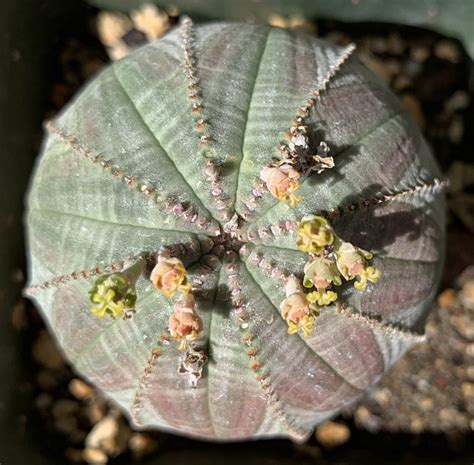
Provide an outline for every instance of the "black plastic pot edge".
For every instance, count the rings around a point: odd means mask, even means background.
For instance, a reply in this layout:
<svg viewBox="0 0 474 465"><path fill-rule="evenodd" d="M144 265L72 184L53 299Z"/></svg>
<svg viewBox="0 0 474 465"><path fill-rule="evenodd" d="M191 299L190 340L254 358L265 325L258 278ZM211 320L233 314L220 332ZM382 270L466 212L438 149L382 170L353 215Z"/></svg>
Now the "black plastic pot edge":
<svg viewBox="0 0 474 465"><path fill-rule="evenodd" d="M0 152L2 158L0 208L0 306L0 463L7 465L21 465L27 463L33 465L54 464L52 457L40 457L37 446L41 441L40 428L35 428L32 412L32 386L28 380L28 360L25 348L21 346L25 336L15 331L11 323L12 308L21 296L22 279L19 275L24 265L23 224L23 202L24 194L42 135L42 121L50 99L52 71L55 62L61 35L84 15L87 7L78 0L5 0L0 6Z"/></svg>

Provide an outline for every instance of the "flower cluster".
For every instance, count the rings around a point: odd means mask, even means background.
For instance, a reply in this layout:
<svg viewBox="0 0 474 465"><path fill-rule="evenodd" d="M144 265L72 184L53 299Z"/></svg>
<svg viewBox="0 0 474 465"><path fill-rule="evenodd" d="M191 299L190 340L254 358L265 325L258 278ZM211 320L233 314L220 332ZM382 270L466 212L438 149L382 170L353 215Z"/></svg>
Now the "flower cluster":
<svg viewBox="0 0 474 465"><path fill-rule="evenodd" d="M333 230L327 220L318 216L313 217L302 218L304 219L298 224L298 234L296 243L298 248L302 251L307 253L318 254L325 250L325 247L333 244L334 240L334 235Z"/></svg>
<svg viewBox="0 0 474 465"><path fill-rule="evenodd" d="M122 271L109 274L105 274L96 279L92 288L89 292L89 297L92 304L90 312L101 319L108 315L114 319L121 317L127 318L135 311L134 307L137 299L137 295L135 285L138 278L143 271L145 266L145 261L140 257L136 262Z"/></svg>
<svg viewBox="0 0 474 465"><path fill-rule="evenodd" d="M290 129L290 139L287 145L283 144L280 148L283 154L282 159L273 162L261 170L260 175L260 179L265 183L267 188L274 197L281 201L288 201L292 208L302 199L294 193L300 186L299 181L301 177L306 175L312 171L320 173L326 169L334 167L334 161L332 157L328 156L329 148L325 142L321 142L318 147L316 156L310 154L309 140L307 134L307 127L302 124L302 118L299 117L295 119L294 124Z"/></svg>
<svg viewBox="0 0 474 465"><path fill-rule="evenodd" d="M373 255L369 252L356 247L350 243L342 243L335 253L337 266L342 276L347 280L351 280L357 277L360 279L354 282L354 287L357 289L362 290L366 288L368 280L369 282L376 283L381 274L380 270L368 265L368 260L372 259Z"/></svg>
<svg viewBox="0 0 474 465"><path fill-rule="evenodd" d="M320 314L318 308L313 302L310 302L303 290L299 281L295 276L291 276L287 281L285 288L286 297L280 305L280 311L288 326L288 333L293 334L301 330L302 330L305 336L307 336L312 333L316 317Z"/></svg>
<svg viewBox="0 0 474 465"><path fill-rule="evenodd" d="M295 276L290 277L285 286L286 297L280 305L280 311L288 326L288 333L293 334L301 329L305 337L313 331L315 320L320 311L320 307L328 306L337 300L338 295L333 286L341 286L343 278L348 281L354 280L354 287L359 290L364 290L369 282L376 283L381 274L379 270L369 265L368 261L374 258L372 254L351 244L339 238L330 224L325 218L318 216L306 216L298 223L296 244L300 250L309 254L309 258L304 267L304 277L301 284ZM304 288L311 291L305 293Z"/></svg>
<svg viewBox="0 0 474 465"><path fill-rule="evenodd" d="M296 205L301 199L293 193L299 188L299 183L300 173L294 169L291 164L284 162L280 162L263 168L260 174L260 178L265 182L268 189L272 195L281 201L288 201L292 207Z"/></svg>
<svg viewBox="0 0 474 465"><path fill-rule="evenodd" d="M102 276L96 280L93 287L89 292L90 300L92 303L91 312L99 318L103 318L107 315L115 319L119 317L124 316L127 311L131 311L134 307L137 297L136 291L134 285L123 272L119 272Z"/></svg>
<svg viewBox="0 0 474 465"><path fill-rule="evenodd" d="M181 298L175 303L173 312L170 316L168 325L171 336L180 342L179 350L184 350L187 346L188 341L196 339L202 330L203 326L202 321L196 310L196 302L194 296L191 292L191 284L188 279L185 267L181 260L177 258L170 258L159 256L157 263L151 273L150 279L155 287L161 291L166 298L171 299L178 291L182 294Z"/></svg>
<svg viewBox="0 0 474 465"><path fill-rule="evenodd" d="M336 234L327 220L319 216L306 217L298 224L296 245L299 249L311 255L304 268L304 278L303 285L308 288L313 288L317 289L309 294L308 298L320 305L328 305L337 299L337 294L333 291L329 290L332 285L338 286L342 284L342 278L348 281L355 280L354 287L359 290L365 289L368 282L376 283L381 274L379 270L368 264L373 257L371 253L342 240Z"/></svg>
<svg viewBox="0 0 474 465"><path fill-rule="evenodd" d="M180 292L180 297L174 305L172 314L170 315L168 324L170 335L180 343L180 350L188 348L188 342L197 338L203 329L202 321L196 310L196 302L191 290L191 284L188 279L186 270L182 261L177 258L159 255L157 262L150 274L150 279L155 288L159 290L168 300ZM91 312L99 318L103 318L107 315L115 319L122 316L126 318L136 311L134 307L137 299L136 282L145 269L146 261L140 257L133 265L119 272L103 275L97 279L89 293L92 304Z"/></svg>
<svg viewBox="0 0 474 465"><path fill-rule="evenodd" d="M171 298L179 291L186 295L192 287L188 282L187 277L186 270L181 260L177 258L166 258L159 255L158 262L151 272L150 279L154 286L162 292L166 298Z"/></svg>

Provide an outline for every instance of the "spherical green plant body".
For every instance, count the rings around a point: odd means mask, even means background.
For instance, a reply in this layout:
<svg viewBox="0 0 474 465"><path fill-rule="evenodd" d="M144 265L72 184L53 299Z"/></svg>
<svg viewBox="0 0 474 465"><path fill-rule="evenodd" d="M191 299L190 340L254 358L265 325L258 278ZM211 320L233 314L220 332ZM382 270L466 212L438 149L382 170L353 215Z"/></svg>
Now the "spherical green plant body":
<svg viewBox="0 0 474 465"><path fill-rule="evenodd" d="M187 19L166 37L105 68L48 127L49 132L28 195L27 229L30 270L28 294L33 297L74 368L124 408L136 426L160 428L207 439L231 440L256 437L287 436L304 440L314 427L363 395L412 344L422 340L422 326L436 290L443 256L444 210L440 173L425 141L398 99L358 61L352 46L340 48L305 34L251 24L215 24L195 26ZM315 282L311 314L302 326L289 326L296 300L287 283L305 279L297 298L304 303L306 288ZM317 250L302 250L297 240L303 219L310 215L326 219L324 234L317 237ZM119 282L102 276L120 277L120 292L101 288L97 301L104 319L91 314L91 289ZM118 307L126 283L135 297ZM321 260L317 265L306 265L309 260Z"/></svg>

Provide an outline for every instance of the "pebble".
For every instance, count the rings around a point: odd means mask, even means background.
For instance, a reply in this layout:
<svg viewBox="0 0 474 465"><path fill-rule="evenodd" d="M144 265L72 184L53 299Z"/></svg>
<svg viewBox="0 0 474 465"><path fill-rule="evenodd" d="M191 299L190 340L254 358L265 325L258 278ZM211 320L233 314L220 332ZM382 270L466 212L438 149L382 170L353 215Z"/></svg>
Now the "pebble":
<svg viewBox="0 0 474 465"><path fill-rule="evenodd" d="M410 87L413 83L411 79L405 75L401 74L394 79L393 86L396 91L402 91Z"/></svg>
<svg viewBox="0 0 474 465"><path fill-rule="evenodd" d="M474 357L474 343L470 343L472 344L468 344L466 348L466 354L470 357Z"/></svg>
<svg viewBox="0 0 474 465"><path fill-rule="evenodd" d="M468 310L474 311L474 280L469 280L471 281L466 282L463 287L460 293L459 292L459 297L460 301L464 307Z"/></svg>
<svg viewBox="0 0 474 465"><path fill-rule="evenodd" d="M158 39L166 33L170 27L170 23L168 15L153 4L144 4L139 9L132 11L130 15L135 28L145 34L148 41L153 41Z"/></svg>
<svg viewBox="0 0 474 465"><path fill-rule="evenodd" d="M424 425L422 420L420 417L416 417L412 419L410 423L410 431L415 434L418 434L422 432L424 428Z"/></svg>
<svg viewBox="0 0 474 465"><path fill-rule="evenodd" d="M49 394L45 392L42 392L36 397L35 402L36 407L40 410L44 410L49 409L52 404L53 400L53 397Z"/></svg>
<svg viewBox="0 0 474 465"><path fill-rule="evenodd" d="M351 435L350 430L346 424L338 422L329 421L321 425L316 428L315 435L316 438L320 444L327 448L334 448L340 446L344 444L349 440Z"/></svg>
<svg viewBox="0 0 474 465"><path fill-rule="evenodd" d="M119 431L119 426L116 418L112 416L107 416L98 422L92 429L87 436L85 443L86 447L94 449L102 448L110 452L114 452L114 443Z"/></svg>
<svg viewBox="0 0 474 465"><path fill-rule="evenodd" d="M46 330L42 330L35 341L32 350L34 359L42 365L52 370L60 370L64 368L64 359L61 353L57 348L52 339L49 335Z"/></svg>
<svg viewBox="0 0 474 465"><path fill-rule="evenodd" d="M16 270L15 268L11 274L11 279L14 283L19 284L24 284L25 282L25 277L24 273L22 269L17 268Z"/></svg>
<svg viewBox="0 0 474 465"><path fill-rule="evenodd" d="M434 406L434 401L430 398L423 398L420 402L420 406L422 410L426 412L432 410Z"/></svg>
<svg viewBox="0 0 474 465"><path fill-rule="evenodd" d="M410 112L415 121L418 125L422 129L426 127L426 122L424 114L419 100L412 94L404 94L402 97L402 101L405 106Z"/></svg>
<svg viewBox="0 0 474 465"><path fill-rule="evenodd" d="M28 320L25 299L20 299L13 307L11 313L11 322L14 328L18 331L25 330L28 326Z"/></svg>
<svg viewBox="0 0 474 465"><path fill-rule="evenodd" d="M397 33L391 33L386 40L388 52L394 55L400 55L404 52L405 46L405 44L403 40L402 42L401 36Z"/></svg>
<svg viewBox="0 0 474 465"><path fill-rule="evenodd" d="M77 415L79 411L79 404L75 401L68 399L58 399L53 405L52 410L52 414L54 419L55 427L59 430L66 434L75 432L78 430L78 426Z"/></svg>
<svg viewBox="0 0 474 465"><path fill-rule="evenodd" d="M54 406L52 410L53 416L57 416L57 417L66 415L67 416L75 413L79 409L79 405L76 401L69 399L63 398L65 399L60 399L55 401Z"/></svg>
<svg viewBox="0 0 474 465"><path fill-rule="evenodd" d="M389 71L392 76L396 76L400 74L401 70L401 65L399 60L397 59L389 59L384 61L384 65Z"/></svg>
<svg viewBox="0 0 474 465"><path fill-rule="evenodd" d="M456 161L452 163L452 164L448 172L449 183L449 191L452 195L454 194L458 194L462 195L466 187L467 187L474 182L474 167L466 163L460 161Z"/></svg>
<svg viewBox="0 0 474 465"><path fill-rule="evenodd" d="M383 37L373 37L368 40L368 45L372 52L376 53L377 54L382 54L386 52L387 50L387 42L385 38Z"/></svg>
<svg viewBox="0 0 474 465"><path fill-rule="evenodd" d="M42 390L47 391L51 391L57 387L60 381L53 371L43 369L38 372L36 376L36 383Z"/></svg>
<svg viewBox="0 0 474 465"><path fill-rule="evenodd" d="M445 110L450 112L461 111L467 108L471 101L469 94L463 90L458 90L445 102L444 106Z"/></svg>
<svg viewBox="0 0 474 465"><path fill-rule="evenodd" d="M120 43L109 49L108 48L108 53L110 58L112 61L116 61L128 55L129 51L129 49L126 44Z"/></svg>
<svg viewBox="0 0 474 465"><path fill-rule="evenodd" d="M101 11L97 17L97 29L99 37L105 46L110 47L114 47L120 43L121 39L133 26L131 20L126 15L119 13L114 13L106 11Z"/></svg>
<svg viewBox="0 0 474 465"><path fill-rule="evenodd" d="M354 418L357 424L362 426L372 433L376 433L380 430L381 420L377 416L372 414L370 410L366 406L362 405L358 407L355 413Z"/></svg>
<svg viewBox="0 0 474 465"><path fill-rule="evenodd" d="M160 10L159 8L152 4L148 3L135 10L131 11L129 16L125 14L106 11L100 12L97 18L97 31L100 39L107 49L109 57L114 61L122 58L127 55L138 46L150 42L157 40L163 36L169 29L171 25L169 14Z"/></svg>
<svg viewBox="0 0 474 465"><path fill-rule="evenodd" d="M463 138L464 132L464 119L459 116L454 116L448 130L448 136L450 140L453 144L460 144Z"/></svg>
<svg viewBox="0 0 474 465"><path fill-rule="evenodd" d="M468 382L464 382L461 386L464 397L468 398L473 401L474 397L474 383Z"/></svg>
<svg viewBox="0 0 474 465"><path fill-rule="evenodd" d="M134 456L139 459L143 457L152 453L158 449L159 444L158 440L145 433L138 432L132 434L129 440L128 445Z"/></svg>
<svg viewBox="0 0 474 465"><path fill-rule="evenodd" d="M285 28L292 29L301 29L312 33L316 33L317 29L315 24L302 16L298 15L293 15L288 17L284 17L280 15L276 14L270 14L267 19L267 22L271 25L275 27Z"/></svg>
<svg viewBox="0 0 474 465"><path fill-rule="evenodd" d="M105 413L105 408L100 402L96 401L95 401L87 405L85 409L85 413L91 424L95 424L101 420L104 417Z"/></svg>
<svg viewBox="0 0 474 465"><path fill-rule="evenodd" d="M422 70L422 65L418 62L414 60L407 60L403 65L402 73L411 79L418 77Z"/></svg>
<svg viewBox="0 0 474 465"><path fill-rule="evenodd" d="M471 381L474 381L474 366L469 366L467 369L467 379Z"/></svg>
<svg viewBox="0 0 474 465"><path fill-rule="evenodd" d="M85 442L86 448L101 449L110 456L116 456L126 449L131 434L129 429L122 420L117 412L113 411L96 424L94 426L87 436Z"/></svg>
<svg viewBox="0 0 474 465"><path fill-rule="evenodd" d="M359 57L361 61L381 78L386 84L390 84L394 76L394 70L386 66L384 61L367 52L361 51L359 53Z"/></svg>
<svg viewBox="0 0 474 465"><path fill-rule="evenodd" d="M376 389L374 393L374 398L379 404L383 406L388 404L390 400L390 391L387 389Z"/></svg>
<svg viewBox="0 0 474 465"><path fill-rule="evenodd" d="M458 332L462 337L471 342L474 342L474 322L473 318L466 314L464 315L457 315L450 318L450 322L452 325Z"/></svg>
<svg viewBox="0 0 474 465"><path fill-rule="evenodd" d="M108 457L102 450L98 449L87 448L83 450L82 456L83 460L92 465L102 465L107 463L108 461Z"/></svg>
<svg viewBox="0 0 474 465"><path fill-rule="evenodd" d="M443 309L449 309L453 307L456 303L456 292L454 289L448 288L443 291L438 297L437 301L439 306Z"/></svg>
<svg viewBox="0 0 474 465"><path fill-rule="evenodd" d="M434 52L438 58L446 60L452 63L458 63L461 59L461 54L458 46L453 42L449 40L441 40L435 45Z"/></svg>
<svg viewBox="0 0 474 465"><path fill-rule="evenodd" d="M429 47L420 45L416 45L410 48L410 57L414 60L420 63L422 63L428 58L430 54L430 50Z"/></svg>
<svg viewBox="0 0 474 465"><path fill-rule="evenodd" d="M74 378L69 383L69 390L73 396L80 400L84 400L93 396L93 390L88 384L78 378Z"/></svg>

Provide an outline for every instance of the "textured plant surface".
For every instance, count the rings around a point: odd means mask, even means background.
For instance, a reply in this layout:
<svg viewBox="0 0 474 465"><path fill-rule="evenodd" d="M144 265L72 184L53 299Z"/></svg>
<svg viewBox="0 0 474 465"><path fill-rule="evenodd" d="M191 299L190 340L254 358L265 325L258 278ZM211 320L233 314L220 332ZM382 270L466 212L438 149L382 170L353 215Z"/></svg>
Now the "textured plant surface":
<svg viewBox="0 0 474 465"><path fill-rule="evenodd" d="M431 303L440 271L444 224L440 175L424 140L395 97L351 55L353 47L339 48L303 34L248 24L217 24L194 28L188 19L176 31L107 68L56 121L46 125L50 132L29 194L27 219L30 255L30 286L26 292L36 299L64 351L76 369L126 409L135 425L166 428L200 437L226 439L278 435L304 440L316 425L359 397L414 343L424 338L417 333Z"/></svg>

